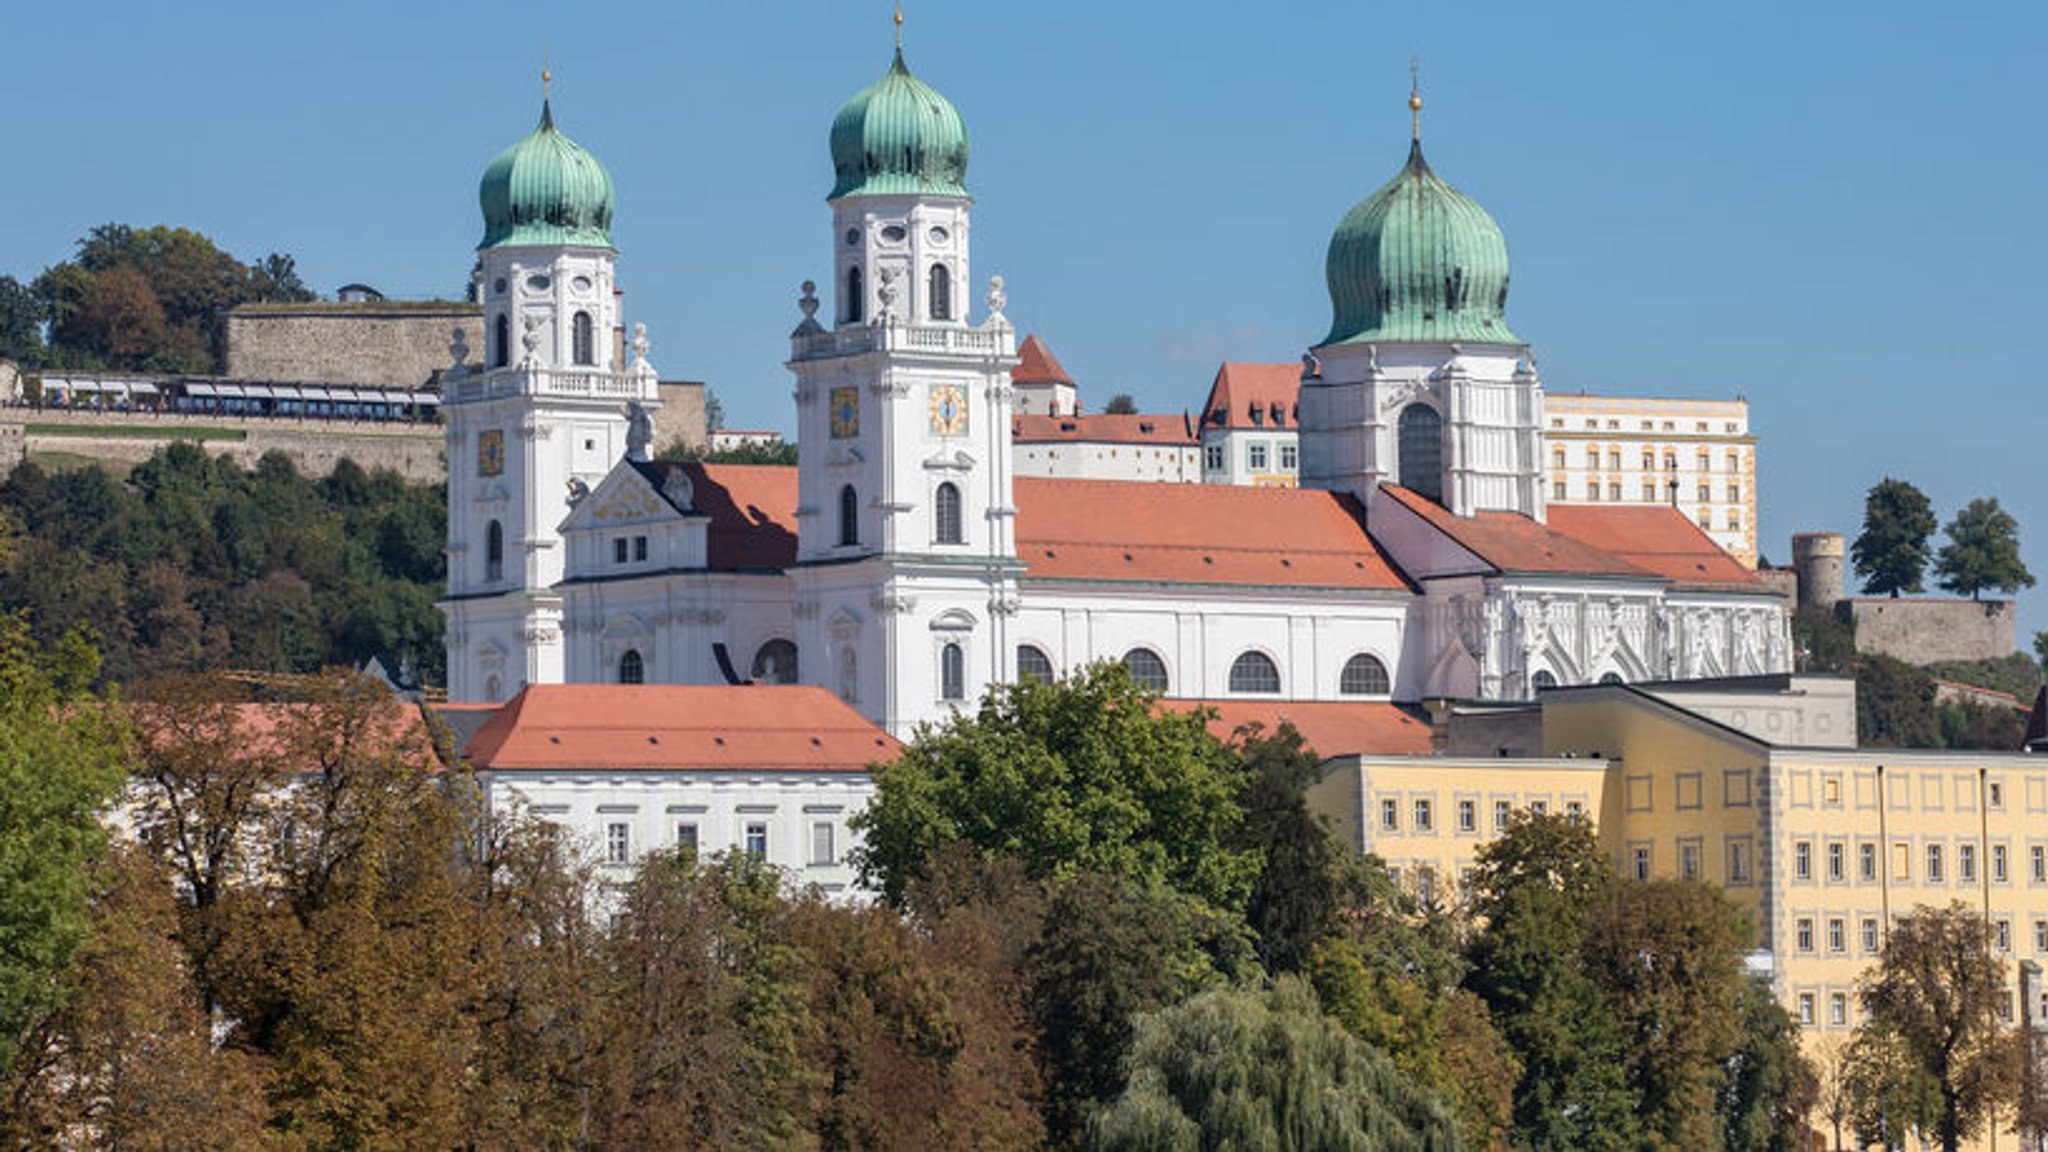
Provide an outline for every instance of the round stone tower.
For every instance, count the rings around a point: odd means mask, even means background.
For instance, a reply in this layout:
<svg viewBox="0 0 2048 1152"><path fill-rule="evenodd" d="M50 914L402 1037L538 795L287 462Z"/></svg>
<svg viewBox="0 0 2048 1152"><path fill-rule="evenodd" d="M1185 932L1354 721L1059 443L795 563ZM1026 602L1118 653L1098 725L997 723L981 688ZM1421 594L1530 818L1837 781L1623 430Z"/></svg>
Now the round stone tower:
<svg viewBox="0 0 2048 1152"><path fill-rule="evenodd" d="M1832 609L1835 603L1844 598L1844 539L1841 534L1830 532L1795 533L1792 540L1794 570L1797 578L1797 606Z"/></svg>

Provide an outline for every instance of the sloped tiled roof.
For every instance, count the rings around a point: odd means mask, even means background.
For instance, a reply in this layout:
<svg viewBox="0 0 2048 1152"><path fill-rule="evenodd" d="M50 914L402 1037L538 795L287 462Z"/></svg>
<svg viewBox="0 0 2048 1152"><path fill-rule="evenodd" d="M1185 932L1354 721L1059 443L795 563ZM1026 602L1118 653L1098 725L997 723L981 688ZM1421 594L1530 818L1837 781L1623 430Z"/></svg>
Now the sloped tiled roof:
<svg viewBox="0 0 2048 1152"><path fill-rule="evenodd" d="M1291 722L1303 736L1307 746L1324 759L1342 755L1427 755L1431 750L1431 728L1427 720L1398 705L1382 701L1296 701L1163 699L1166 707L1183 710L1206 707L1217 713L1208 728L1220 739L1229 740L1241 728L1257 722L1270 735L1285 721Z"/></svg>
<svg viewBox="0 0 2048 1152"><path fill-rule="evenodd" d="M671 685L529 685L478 730L467 746L467 758L477 770L544 770L599 769L655 771L776 769L821 772L858 772L899 757L902 745L824 688L813 686L677 686Z"/></svg>
<svg viewBox="0 0 2048 1152"><path fill-rule="evenodd" d="M1549 509L1547 525L1516 513L1486 511L1462 518L1416 492L1394 485L1384 485L1387 494L1499 572L1551 575L1608 576L1667 581L1685 587L1762 591L1766 587L1755 574L1725 552L1680 511L1662 505L1556 506Z"/></svg>
<svg viewBox="0 0 2048 1152"><path fill-rule="evenodd" d="M1021 414L1012 417L1014 442L1022 444L1069 442L1149 444L1193 446L1199 441L1187 417L1178 415L1104 414L1061 416Z"/></svg>
<svg viewBox="0 0 2048 1152"><path fill-rule="evenodd" d="M1204 426L1233 429L1266 428L1294 428L1298 422L1297 403L1301 366L1295 363L1283 364L1239 362L1225 362L1219 368L1200 419ZM1255 408L1261 414L1256 424L1250 415Z"/></svg>
<svg viewBox="0 0 2048 1152"><path fill-rule="evenodd" d="M695 510L711 518L707 542L709 568L716 570L771 570L789 567L796 559L795 509L798 503L798 470L790 466L655 462L637 465L660 493L672 471L681 471L690 479Z"/></svg>
<svg viewBox="0 0 2048 1152"><path fill-rule="evenodd" d="M1025 337L1017 350L1019 362L1011 371L1012 382L1018 384L1060 384L1073 385L1074 381L1059 362L1044 341L1035 333Z"/></svg>
<svg viewBox="0 0 2048 1152"><path fill-rule="evenodd" d="M1402 591L1411 587L1367 533L1363 507L1348 495L1308 490L1017 477L1015 484L1017 550L1033 578L1344 588Z"/></svg>

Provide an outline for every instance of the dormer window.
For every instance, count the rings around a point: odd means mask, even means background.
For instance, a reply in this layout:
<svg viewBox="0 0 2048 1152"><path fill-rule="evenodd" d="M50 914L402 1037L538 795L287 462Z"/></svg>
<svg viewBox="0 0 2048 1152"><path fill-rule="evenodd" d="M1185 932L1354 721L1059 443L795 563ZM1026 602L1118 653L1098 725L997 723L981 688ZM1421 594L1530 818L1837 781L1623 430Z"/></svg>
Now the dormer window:
<svg viewBox="0 0 2048 1152"><path fill-rule="evenodd" d="M1263 427L1265 412L1258 405L1254 404L1249 406L1248 411L1248 415L1251 422L1255 426Z"/></svg>

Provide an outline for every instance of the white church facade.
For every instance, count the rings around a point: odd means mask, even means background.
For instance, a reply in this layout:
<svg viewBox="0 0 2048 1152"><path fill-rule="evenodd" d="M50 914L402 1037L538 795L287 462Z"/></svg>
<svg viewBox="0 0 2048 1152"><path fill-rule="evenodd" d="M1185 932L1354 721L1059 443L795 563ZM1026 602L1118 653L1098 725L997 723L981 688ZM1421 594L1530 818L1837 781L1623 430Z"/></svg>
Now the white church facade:
<svg viewBox="0 0 2048 1152"><path fill-rule="evenodd" d="M1544 393L1529 348L1506 327L1507 246L1492 217L1429 170L1417 138L1400 173L1343 217L1326 266L1335 322L1304 358L1299 401L1300 489L1017 477L1012 470L1018 343L999 276L974 292L967 130L952 104L907 69L899 50L886 74L842 107L832 125L831 249L825 290L807 282L789 349L800 463L793 467L674 464L651 460L648 409L659 402L643 336L630 365L611 362L613 313L610 176L551 120L498 158L484 176L480 287L489 345L477 364L458 346L445 400L450 478L448 653L452 700L495 704L533 683L792 684L822 686L897 737L976 701L988 686L1116 659L1165 697L1190 700L1415 702L1432 696L1520 701L1546 685L1785 672L1792 660L1782 601L1672 508L1546 508Z"/></svg>

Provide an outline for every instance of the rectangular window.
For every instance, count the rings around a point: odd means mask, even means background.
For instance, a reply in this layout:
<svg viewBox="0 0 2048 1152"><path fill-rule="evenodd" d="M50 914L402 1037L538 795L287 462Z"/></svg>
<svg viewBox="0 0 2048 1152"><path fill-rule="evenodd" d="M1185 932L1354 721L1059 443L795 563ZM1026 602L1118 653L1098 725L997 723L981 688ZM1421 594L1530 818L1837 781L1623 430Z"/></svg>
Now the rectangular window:
<svg viewBox="0 0 2048 1152"><path fill-rule="evenodd" d="M1726 498L1729 503L1740 503L1742 498L1740 485L1730 483L1726 489Z"/></svg>
<svg viewBox="0 0 2048 1152"><path fill-rule="evenodd" d="M2048 920L2035 920L2033 924L2034 938L2034 947L2036 952L2048 952Z"/></svg>
<svg viewBox="0 0 2048 1152"><path fill-rule="evenodd" d="M1815 1014L1815 996L1811 993L1801 993L1798 997L1798 1013L1800 1024L1810 1027L1816 1023Z"/></svg>
<svg viewBox="0 0 2048 1152"><path fill-rule="evenodd" d="M1589 446L1586 450L1586 467L1590 469L1598 469L1600 461L1600 453L1597 447Z"/></svg>
<svg viewBox="0 0 2048 1152"><path fill-rule="evenodd" d="M1927 883L1934 884L1942 883L1944 879L1944 862L1942 846L1937 844L1926 845L1926 860L1925 879Z"/></svg>
<svg viewBox="0 0 2048 1152"><path fill-rule="evenodd" d="M1991 848L1992 870L1992 881L2002 884L2009 882L2009 871L2008 848L2003 844L1993 844Z"/></svg>
<svg viewBox="0 0 2048 1152"><path fill-rule="evenodd" d="M2048 847L2033 844L2030 848L2030 864L2033 883L2048 883Z"/></svg>
<svg viewBox="0 0 2048 1152"><path fill-rule="evenodd" d="M1281 444L1279 448L1279 461L1281 470L1292 472L1298 470L1298 446L1294 444Z"/></svg>
<svg viewBox="0 0 2048 1152"><path fill-rule="evenodd" d="M1801 952L1812 952L1814 947L1814 921L1810 918L1801 918L1796 921L1796 949Z"/></svg>
<svg viewBox="0 0 2048 1152"><path fill-rule="evenodd" d="M1510 802L1505 800L1495 800L1494 805L1494 828L1497 832L1507 829L1511 814L1512 807ZM2041 850L2037 849L2037 853Z"/></svg>
<svg viewBox="0 0 2048 1152"><path fill-rule="evenodd" d="M698 825L693 822L680 822L676 827L676 848L679 855L686 860L696 860L698 853L699 838Z"/></svg>
<svg viewBox="0 0 2048 1152"><path fill-rule="evenodd" d="M1567 466L1567 459L1565 450L1560 447L1553 450L1553 467L1561 470Z"/></svg>
<svg viewBox="0 0 2048 1152"><path fill-rule="evenodd" d="M1700 878L1700 846L1696 843L1680 843L1679 849L1680 878L1687 880L1696 880Z"/></svg>
<svg viewBox="0 0 2048 1152"><path fill-rule="evenodd" d="M757 859L765 859L768 851L768 825L764 822L748 822L744 829L744 852Z"/></svg>
<svg viewBox="0 0 2048 1152"><path fill-rule="evenodd" d="M1860 923L1860 930L1862 949L1865 953L1876 953L1879 949L1879 933L1878 920L1874 918L1864 918Z"/></svg>
<svg viewBox="0 0 2048 1152"><path fill-rule="evenodd" d="M1843 882L1846 878L1846 846L1838 842L1832 842L1827 845L1827 874L1830 882Z"/></svg>
<svg viewBox="0 0 2048 1152"><path fill-rule="evenodd" d="M628 540L624 537L613 539L614 562L621 564L628 562L629 548Z"/></svg>
<svg viewBox="0 0 2048 1152"><path fill-rule="evenodd" d="M1900 842L1893 845L1893 881L1898 882L1910 882L1910 845Z"/></svg>
<svg viewBox="0 0 2048 1152"><path fill-rule="evenodd" d="M813 823L812 828L810 865L815 866L828 866L837 863L835 851L835 826L830 821L818 821Z"/></svg>
<svg viewBox="0 0 2048 1152"><path fill-rule="evenodd" d="M1812 842L1800 841L1794 844L1794 877L1798 880L1811 880L1813 859Z"/></svg>
<svg viewBox="0 0 2048 1152"><path fill-rule="evenodd" d="M1742 841L1731 841L1727 846L1727 881L1731 884L1746 884L1749 880L1749 843Z"/></svg>
<svg viewBox="0 0 2048 1152"><path fill-rule="evenodd" d="M1827 925L1828 951L1836 953L1845 952L1847 948L1846 939L1846 920L1838 918L1830 918Z"/></svg>
<svg viewBox="0 0 2048 1152"><path fill-rule="evenodd" d="M611 865L624 865L630 863L631 856L630 833L630 825L624 822L612 822L607 825L605 862Z"/></svg>
<svg viewBox="0 0 2048 1152"><path fill-rule="evenodd" d="M1846 994L1837 992L1830 994L1829 1005L1830 1024L1837 1027L1846 1026L1848 1010Z"/></svg>
<svg viewBox="0 0 2048 1152"><path fill-rule="evenodd" d="M1416 894L1419 901L1426 906L1432 904L1434 900L1434 881L1435 875L1433 869L1423 865L1416 870Z"/></svg>
<svg viewBox="0 0 2048 1152"><path fill-rule="evenodd" d="M1711 485L1704 483L1697 485L1697 498L1699 502L1704 503L1711 501Z"/></svg>
<svg viewBox="0 0 2048 1152"><path fill-rule="evenodd" d="M648 557L648 538L643 535L633 537L633 558L635 562L645 562Z"/></svg>
<svg viewBox="0 0 2048 1152"><path fill-rule="evenodd" d="M1556 480L1553 485L1553 499L1560 501L1564 501L1568 500L1568 483L1564 480Z"/></svg>
<svg viewBox="0 0 2048 1152"><path fill-rule="evenodd" d="M1458 831L1468 833L1476 831L1476 802L1472 800L1458 800L1457 805Z"/></svg>
<svg viewBox="0 0 2048 1152"><path fill-rule="evenodd" d="M1394 831L1398 829L1398 801L1390 798L1381 800L1381 828L1385 831Z"/></svg>
<svg viewBox="0 0 2048 1152"><path fill-rule="evenodd" d="M1650 847L1646 845L1637 845L1632 850L1632 861L1633 875L1636 880L1650 880L1652 861Z"/></svg>
<svg viewBox="0 0 2048 1152"><path fill-rule="evenodd" d="M1574 800L1565 802L1565 813L1567 817L1575 820L1584 817L1584 805L1579 801Z"/></svg>
<svg viewBox="0 0 2048 1152"><path fill-rule="evenodd" d="M1997 810L2004 808L2004 795L2002 782L1996 781L1989 781L1987 785L1987 804L1992 809Z"/></svg>
<svg viewBox="0 0 2048 1152"><path fill-rule="evenodd" d="M1859 876L1863 882L1877 882L1877 872L1876 845L1871 843L1858 844Z"/></svg>
<svg viewBox="0 0 2048 1152"><path fill-rule="evenodd" d="M1958 864L1959 880L1966 883L1974 882L1976 878L1976 847L1972 844L1963 844L1958 847L1957 860Z"/></svg>
<svg viewBox="0 0 2048 1152"><path fill-rule="evenodd" d="M1842 779L1838 776L1828 776L1823 779L1822 797L1824 805L1831 806L1840 806L1842 802Z"/></svg>
<svg viewBox="0 0 2048 1152"><path fill-rule="evenodd" d="M2011 922L2007 919L1999 919L1994 922L1994 946L1996 950L2002 953L2010 952L2012 947L2011 930Z"/></svg>
<svg viewBox="0 0 2048 1152"><path fill-rule="evenodd" d="M1590 478L1586 482L1586 499L1590 502L1597 502L1600 498L1600 485L1598 479Z"/></svg>
<svg viewBox="0 0 2048 1152"><path fill-rule="evenodd" d="M1643 470L1648 471L1653 470L1655 466L1655 456L1653 451L1645 450L1641 456L1641 465Z"/></svg>
<svg viewBox="0 0 2048 1152"><path fill-rule="evenodd" d="M1618 471L1622 468L1621 459L1621 453L1617 450L1610 449L1607 455L1608 467L1609 471Z"/></svg>
<svg viewBox="0 0 2048 1152"><path fill-rule="evenodd" d="M1607 494L1610 501L1619 502L1623 499L1623 487L1621 483L1617 481L1609 481Z"/></svg>
<svg viewBox="0 0 2048 1152"><path fill-rule="evenodd" d="M1530 812L1539 816L1547 814L1548 810L1548 806L1547 801L1539 799L1530 801L1529 808Z"/></svg>
<svg viewBox="0 0 2048 1152"><path fill-rule="evenodd" d="M1654 481L1646 481L1641 484L1641 498L1643 502L1654 503L1658 501L1657 487Z"/></svg>
<svg viewBox="0 0 2048 1152"><path fill-rule="evenodd" d="M1204 467L1213 472L1221 472L1224 468L1224 448L1220 445L1209 445L1204 447Z"/></svg>
<svg viewBox="0 0 2048 1152"><path fill-rule="evenodd" d="M1267 445L1262 443L1248 445L1248 466L1254 470L1265 470L1268 466L1269 453Z"/></svg>
<svg viewBox="0 0 2048 1152"><path fill-rule="evenodd" d="M1413 829L1418 832L1428 832L1432 830L1433 820L1432 801L1428 799L1416 799L1413 804Z"/></svg>

